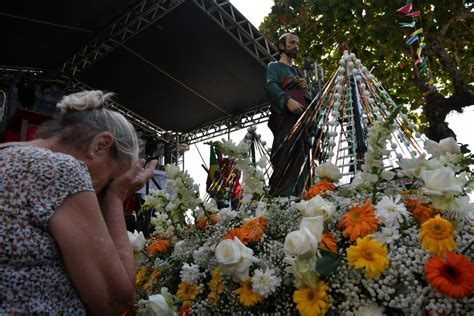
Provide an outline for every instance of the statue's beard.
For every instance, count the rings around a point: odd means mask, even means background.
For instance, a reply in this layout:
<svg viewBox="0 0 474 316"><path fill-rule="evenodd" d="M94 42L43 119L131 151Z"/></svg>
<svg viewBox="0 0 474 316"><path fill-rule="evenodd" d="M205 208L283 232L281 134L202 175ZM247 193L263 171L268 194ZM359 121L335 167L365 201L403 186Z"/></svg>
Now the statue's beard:
<svg viewBox="0 0 474 316"><path fill-rule="evenodd" d="M295 59L297 56L297 48L287 49L285 47L285 51L284 51L287 56L293 59Z"/></svg>

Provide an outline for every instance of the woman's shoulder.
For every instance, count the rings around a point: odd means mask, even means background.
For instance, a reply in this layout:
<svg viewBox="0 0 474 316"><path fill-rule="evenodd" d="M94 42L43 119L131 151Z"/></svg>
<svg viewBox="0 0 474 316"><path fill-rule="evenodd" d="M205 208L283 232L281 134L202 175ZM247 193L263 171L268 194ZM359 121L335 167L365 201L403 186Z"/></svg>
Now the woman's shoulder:
<svg viewBox="0 0 474 316"><path fill-rule="evenodd" d="M0 157L7 159L12 163L19 164L26 164L37 167L45 167L49 169L54 169L58 167L87 169L84 163L70 155L58 152L54 152L49 149L37 146L25 145L18 143L12 143L4 146L0 147Z"/></svg>

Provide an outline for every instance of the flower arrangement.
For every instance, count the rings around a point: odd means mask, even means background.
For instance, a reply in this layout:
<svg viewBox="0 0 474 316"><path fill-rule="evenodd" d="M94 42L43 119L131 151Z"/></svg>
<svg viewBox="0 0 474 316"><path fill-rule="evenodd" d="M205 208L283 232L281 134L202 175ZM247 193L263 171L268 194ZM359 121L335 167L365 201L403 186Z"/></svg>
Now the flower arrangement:
<svg viewBox="0 0 474 316"><path fill-rule="evenodd" d="M206 203L199 199L196 186L187 174L172 166L167 166L168 184L176 194L172 196L157 190L147 197L143 209L155 211L151 221L154 231L145 243L138 233L129 235L136 251L138 271L136 280L138 313L148 315L222 315L226 314L249 315L429 315L468 314L474 312L474 265L472 257L474 206L465 195L473 189L474 177L469 167L474 160L465 146L459 147L453 139L442 140L439 144L429 141L424 145L431 157L401 158L397 170L385 170L382 157L387 154L386 141L393 124L376 122L369 133L368 147L362 172L349 185L337 185L341 175L336 167L328 163L320 165L316 171L319 179L300 202L268 197L261 170L247 159L245 147L228 141L220 143L223 153L234 158L244 174L243 187L245 195L238 209L217 209L214 200ZM409 185L399 179L409 179Z"/></svg>

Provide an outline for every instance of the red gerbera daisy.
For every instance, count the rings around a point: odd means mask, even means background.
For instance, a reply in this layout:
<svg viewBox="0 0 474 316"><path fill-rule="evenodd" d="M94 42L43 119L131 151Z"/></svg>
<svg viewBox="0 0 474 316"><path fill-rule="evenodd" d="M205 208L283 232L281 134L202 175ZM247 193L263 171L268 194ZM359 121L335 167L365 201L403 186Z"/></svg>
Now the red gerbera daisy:
<svg viewBox="0 0 474 316"><path fill-rule="evenodd" d="M425 266L426 277L431 287L436 289L442 293L454 298L461 298L470 294L474 289L474 265L468 258L461 254L457 255L452 250L446 257L436 256L428 260Z"/></svg>

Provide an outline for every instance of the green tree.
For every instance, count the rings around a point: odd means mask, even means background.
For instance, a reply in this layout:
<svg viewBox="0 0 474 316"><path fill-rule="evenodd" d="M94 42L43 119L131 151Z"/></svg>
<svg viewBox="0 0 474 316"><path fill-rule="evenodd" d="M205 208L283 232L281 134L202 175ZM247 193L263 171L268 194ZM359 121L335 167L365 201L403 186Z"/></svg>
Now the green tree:
<svg viewBox="0 0 474 316"><path fill-rule="evenodd" d="M342 42L347 43L350 49L372 72L383 84L397 103L409 105L410 113L429 138L436 140L455 135L445 122L446 115L452 111L462 112L464 108L474 104L473 80L473 47L474 31L473 22L474 12L472 4L458 0L413 1L413 11L420 10L422 18L416 18L416 28L401 28L399 22L410 22L414 20L396 12L398 8L404 5L406 1L362 0L276 0L271 12L260 26L261 32L271 40L277 39L279 35L289 31L296 33L300 38L300 55L297 63L301 64L302 58L301 54L312 57L331 72L337 67L341 52L339 48ZM405 42L412 32L421 27L427 48L428 63L433 75L435 89L430 88L426 79L414 69L416 47L408 46ZM418 115L413 110L421 108L423 115Z"/></svg>

